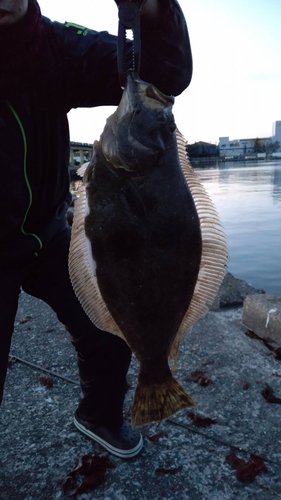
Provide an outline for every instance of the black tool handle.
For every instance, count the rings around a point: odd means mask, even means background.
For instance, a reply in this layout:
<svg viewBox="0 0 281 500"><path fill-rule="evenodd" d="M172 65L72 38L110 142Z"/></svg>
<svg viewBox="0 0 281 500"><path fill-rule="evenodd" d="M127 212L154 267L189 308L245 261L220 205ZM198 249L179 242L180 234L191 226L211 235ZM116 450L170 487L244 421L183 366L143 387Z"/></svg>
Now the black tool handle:
<svg viewBox="0 0 281 500"><path fill-rule="evenodd" d="M140 10L144 0L136 0L134 1L124 1L119 4L119 16L118 39L118 68L120 84L123 89L126 83L126 76L128 71L132 70L138 74L140 67L141 40L140 37ZM126 35L126 30L131 30L133 34L132 50L129 52L128 41Z"/></svg>

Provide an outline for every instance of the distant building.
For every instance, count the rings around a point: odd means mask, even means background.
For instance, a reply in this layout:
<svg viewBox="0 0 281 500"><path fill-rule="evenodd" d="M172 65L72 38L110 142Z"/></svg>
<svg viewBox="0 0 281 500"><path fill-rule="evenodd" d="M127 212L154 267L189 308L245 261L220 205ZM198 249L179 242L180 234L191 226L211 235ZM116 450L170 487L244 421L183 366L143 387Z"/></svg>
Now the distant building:
<svg viewBox="0 0 281 500"><path fill-rule="evenodd" d="M210 157L219 156L218 146L217 146L213 144L201 141L195 143L187 145L187 150L190 158L199 157Z"/></svg>
<svg viewBox="0 0 281 500"><path fill-rule="evenodd" d="M249 156L254 154L254 150L256 138L248 139L239 139L230 141L228 137L220 137L219 140L219 146L220 156L228 157L232 157ZM272 138L259 138L260 143L265 146L272 142Z"/></svg>
<svg viewBox="0 0 281 500"><path fill-rule="evenodd" d="M220 156L232 158L242 157L246 156L250 156L254 154L255 145L257 138L229 140L229 137L219 137L219 152ZM279 150L281 151L281 121L276 121L273 125L273 136L266 138L258 138L260 145L265 147L276 141L280 142Z"/></svg>

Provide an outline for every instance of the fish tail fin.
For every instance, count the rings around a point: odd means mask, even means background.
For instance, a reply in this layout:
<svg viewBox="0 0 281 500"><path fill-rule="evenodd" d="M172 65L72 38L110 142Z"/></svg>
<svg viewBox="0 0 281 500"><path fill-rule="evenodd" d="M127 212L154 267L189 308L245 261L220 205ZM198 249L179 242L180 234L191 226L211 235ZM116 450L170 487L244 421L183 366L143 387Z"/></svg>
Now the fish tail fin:
<svg viewBox="0 0 281 500"><path fill-rule="evenodd" d="M132 410L131 421L133 427L139 426L153 422L160 422L182 409L187 408L194 407L195 404L190 396L186 393L182 387L174 378L170 372L163 383L158 383L160 382L150 384L139 381L135 393L134 401Z"/></svg>

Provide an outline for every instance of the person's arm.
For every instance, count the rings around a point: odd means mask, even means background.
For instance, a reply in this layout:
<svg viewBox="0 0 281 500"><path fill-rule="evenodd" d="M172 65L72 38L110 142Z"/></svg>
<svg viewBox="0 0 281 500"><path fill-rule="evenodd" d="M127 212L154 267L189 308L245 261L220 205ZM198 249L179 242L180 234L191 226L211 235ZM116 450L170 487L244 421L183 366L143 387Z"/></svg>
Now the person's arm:
<svg viewBox="0 0 281 500"><path fill-rule="evenodd" d="M141 22L141 62L140 77L144 80L155 85L159 90L169 95L178 95L189 85L192 73L192 59L188 32L183 14L176 0L147 0L143 7ZM69 109L75 107L87 107L119 103L122 92L120 87L117 66L117 38L105 32L101 33L90 31L83 37L73 26L65 27L65 50L67 55L68 87L67 97Z"/></svg>

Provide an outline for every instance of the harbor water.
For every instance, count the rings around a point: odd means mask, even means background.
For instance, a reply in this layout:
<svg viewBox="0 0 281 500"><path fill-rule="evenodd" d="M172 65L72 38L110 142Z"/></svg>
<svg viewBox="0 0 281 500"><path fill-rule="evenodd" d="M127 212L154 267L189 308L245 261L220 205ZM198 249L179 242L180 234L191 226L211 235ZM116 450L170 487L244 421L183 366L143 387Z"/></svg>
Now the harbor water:
<svg viewBox="0 0 281 500"><path fill-rule="evenodd" d="M228 241L230 258L228 266L228 270L236 277L242 279L257 288L263 288L266 292L281 296L281 160L271 161L259 161L252 162L220 162L209 166L205 163L201 165L197 164L194 168L212 199L219 213Z"/></svg>
<svg viewBox="0 0 281 500"><path fill-rule="evenodd" d="M227 238L229 249L230 258L227 269L236 277L244 280L255 287L264 289L266 292L281 296L281 160L265 161L260 160L247 162L213 162L213 164L195 164L194 168L212 199L219 213ZM71 183L71 191L75 192L81 184L81 180Z"/></svg>

